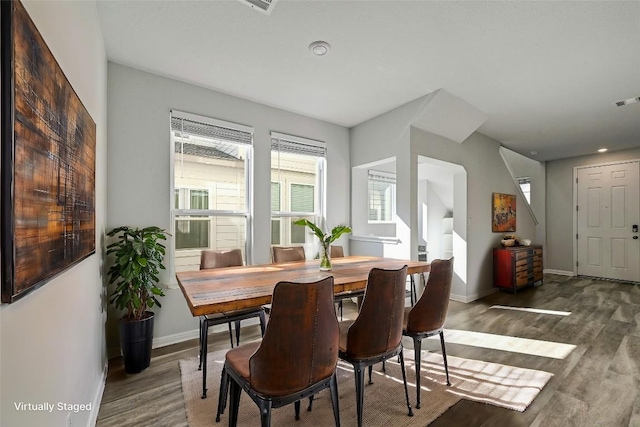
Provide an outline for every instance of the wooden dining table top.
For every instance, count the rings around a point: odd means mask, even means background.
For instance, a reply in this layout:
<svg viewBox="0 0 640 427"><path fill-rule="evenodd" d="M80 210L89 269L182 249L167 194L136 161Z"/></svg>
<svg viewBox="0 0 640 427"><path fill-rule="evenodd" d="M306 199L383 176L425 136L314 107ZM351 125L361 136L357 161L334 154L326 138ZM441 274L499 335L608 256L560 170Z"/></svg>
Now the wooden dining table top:
<svg viewBox="0 0 640 427"><path fill-rule="evenodd" d="M210 269L177 273L176 278L193 316L222 313L234 310L259 307L270 302L275 285L280 281L301 282L314 282L330 276L334 277L334 294L362 291L365 289L369 272L372 268L397 269L407 265L409 274L424 273L430 271L430 264L425 262L366 256L350 256L331 259L332 271L319 271L319 260L313 260L273 264L255 265Z"/></svg>

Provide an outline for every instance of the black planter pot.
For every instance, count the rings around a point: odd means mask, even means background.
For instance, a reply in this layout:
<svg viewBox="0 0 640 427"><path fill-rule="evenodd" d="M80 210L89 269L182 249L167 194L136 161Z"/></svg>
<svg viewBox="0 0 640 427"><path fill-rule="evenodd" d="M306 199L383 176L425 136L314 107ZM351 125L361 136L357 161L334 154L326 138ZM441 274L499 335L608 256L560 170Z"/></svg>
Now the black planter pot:
<svg viewBox="0 0 640 427"><path fill-rule="evenodd" d="M126 373L138 373L147 368L150 364L153 334L154 317L154 313L146 311L147 317L141 320L127 320L121 319L119 324L120 336L120 341L125 369Z"/></svg>

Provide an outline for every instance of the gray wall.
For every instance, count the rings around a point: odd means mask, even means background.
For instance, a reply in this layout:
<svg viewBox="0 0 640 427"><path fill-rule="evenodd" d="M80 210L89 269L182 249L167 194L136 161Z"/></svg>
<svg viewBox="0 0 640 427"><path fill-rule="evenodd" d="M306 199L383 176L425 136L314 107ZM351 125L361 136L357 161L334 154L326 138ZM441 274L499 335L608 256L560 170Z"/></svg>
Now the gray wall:
<svg viewBox="0 0 640 427"><path fill-rule="evenodd" d="M579 166L593 165L619 161L640 159L640 148L578 157L546 162L546 215L548 219L546 237L546 262L545 269L550 269L573 273L575 262L573 258L574 230L573 232L574 210L573 197L574 183L573 168Z"/></svg>
<svg viewBox="0 0 640 427"><path fill-rule="evenodd" d="M108 72L109 151L108 157L111 167L108 176L108 228L123 225L137 226L154 225L171 229L169 113L174 109L254 127L254 240L253 263L257 264L270 262L270 172L271 130L327 142L327 223L329 227L341 224L349 224L350 176L349 132L346 128L192 85L130 68L109 62ZM155 337L157 346L197 336L197 320L192 317L180 290L175 288L171 253L167 259L168 272L161 278L163 283L172 286L161 301L164 306L157 310ZM108 341L111 355L118 348L113 324L118 316L109 315ZM349 242L345 236L337 243L347 247Z"/></svg>
<svg viewBox="0 0 640 427"><path fill-rule="evenodd" d="M546 247L546 217L545 213L546 199L546 180L545 163L536 161L520 154L502 147L501 150L507 163L514 175L514 179L521 177L530 177L531 181L531 192L530 197L531 201L530 205L538 223L536 230L536 234L532 236L520 236L524 238L530 238L536 244L540 244ZM525 214L526 208L520 211ZM527 200L523 200L523 208L526 201Z"/></svg>
<svg viewBox="0 0 640 427"><path fill-rule="evenodd" d="M491 228L491 201L493 192L517 194L517 189L499 153L499 142L479 133L474 133L461 144L416 128L411 128L411 145L412 153L460 165L465 168L467 174L466 185L467 209L466 216L461 219L457 212L457 204L454 199L454 229L462 239L466 238L467 252L467 262L456 257L456 272L467 286L463 289L454 281L451 293L468 301L477 299L494 291L492 272L492 248L499 246L501 237L504 233L492 233ZM524 236L535 236L535 225L529 214L523 215L523 200L518 194L517 201L517 217L516 234ZM454 177L454 194L462 194L455 189L464 185Z"/></svg>
<svg viewBox="0 0 640 427"><path fill-rule="evenodd" d="M105 379L106 359L104 324L105 318L102 276L103 239L106 220L106 131L107 127L106 88L106 57L95 2L48 2L23 0L23 4L76 92L96 124L96 253L13 304L0 305L0 392L1 398L0 425L9 427L18 426L66 426L69 413L74 426L93 425L97 416ZM13 403L38 403L49 402L56 406L52 413L33 411L17 411ZM74 404L91 403L92 410L73 413L58 410L57 402Z"/></svg>

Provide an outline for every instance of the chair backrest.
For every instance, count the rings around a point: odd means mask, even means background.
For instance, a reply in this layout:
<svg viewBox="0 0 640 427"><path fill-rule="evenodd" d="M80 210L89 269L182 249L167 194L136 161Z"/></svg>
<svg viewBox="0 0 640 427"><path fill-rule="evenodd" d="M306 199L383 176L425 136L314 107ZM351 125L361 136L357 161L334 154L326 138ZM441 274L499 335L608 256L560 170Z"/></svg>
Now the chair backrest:
<svg viewBox="0 0 640 427"><path fill-rule="evenodd" d="M200 269L208 269L229 267L236 266L243 266L243 259L241 249L234 249L232 250L202 250L201 254Z"/></svg>
<svg viewBox="0 0 640 427"><path fill-rule="evenodd" d="M330 246L330 258L335 258L344 257L344 253L343 248L342 246L332 246L334 245Z"/></svg>
<svg viewBox="0 0 640 427"><path fill-rule="evenodd" d="M407 265L398 270L387 270L375 268L370 271L363 301L357 318L348 330L346 352L349 357L362 358L382 354L397 347L401 343L405 298L405 286L407 274Z"/></svg>
<svg viewBox="0 0 640 427"><path fill-rule="evenodd" d="M411 310L408 317L406 328L407 332L426 332L438 330L444 326L449 304L453 271L453 265L454 259L453 257L448 260L435 260L431 262L429 275L425 289L421 297Z"/></svg>
<svg viewBox="0 0 640 427"><path fill-rule="evenodd" d="M250 384L253 389L266 395L283 396L294 393L332 375L337 364L339 341L339 330L333 302L333 277L331 276L317 282L305 283L279 282L274 289L269 323L260 346L250 359Z"/></svg>
<svg viewBox="0 0 640 427"><path fill-rule="evenodd" d="M272 249L272 257L274 263L280 263L298 261L304 261L306 258L305 254L304 247L300 246L286 247L278 247L274 246Z"/></svg>

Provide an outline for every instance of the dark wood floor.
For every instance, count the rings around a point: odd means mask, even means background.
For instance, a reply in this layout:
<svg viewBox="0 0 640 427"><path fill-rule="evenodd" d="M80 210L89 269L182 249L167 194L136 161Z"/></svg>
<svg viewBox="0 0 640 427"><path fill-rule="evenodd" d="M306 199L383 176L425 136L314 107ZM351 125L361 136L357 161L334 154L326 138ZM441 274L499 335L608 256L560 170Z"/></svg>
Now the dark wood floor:
<svg viewBox="0 0 640 427"><path fill-rule="evenodd" d="M485 404L462 400L434 422L431 426L580 426L635 427L640 425L640 286L636 285L591 279L546 275L544 285L522 291L516 295L499 292L469 304L451 302L446 328L576 345L567 357L561 359L504 350L496 350L455 343L447 343L447 352L451 355L552 372L554 376L527 410L521 413ZM154 350L151 367L138 375L125 375L119 359L112 359L97 423L100 427L115 426L188 426L184 409L178 360L197 355L197 340ZM489 308L494 305L512 306L571 312L568 316ZM228 334L211 335L209 351L228 348ZM258 337L258 327L243 328L243 340ZM428 340L422 347L439 353L439 342ZM356 315L353 306L347 308L345 314Z"/></svg>

